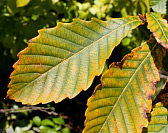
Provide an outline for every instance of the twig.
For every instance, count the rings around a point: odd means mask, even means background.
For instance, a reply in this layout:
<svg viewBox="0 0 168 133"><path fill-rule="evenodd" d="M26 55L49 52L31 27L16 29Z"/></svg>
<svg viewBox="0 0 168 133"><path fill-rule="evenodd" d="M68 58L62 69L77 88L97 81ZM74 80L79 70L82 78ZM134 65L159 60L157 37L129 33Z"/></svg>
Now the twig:
<svg viewBox="0 0 168 133"><path fill-rule="evenodd" d="M29 106L25 106L20 108L14 109L15 108L7 109L0 109L0 113L6 113L4 114L14 113L18 113L28 111L28 112L33 111L39 110L39 111L47 113L47 114L56 116L59 114L53 111L47 111L53 109L49 107L43 107Z"/></svg>

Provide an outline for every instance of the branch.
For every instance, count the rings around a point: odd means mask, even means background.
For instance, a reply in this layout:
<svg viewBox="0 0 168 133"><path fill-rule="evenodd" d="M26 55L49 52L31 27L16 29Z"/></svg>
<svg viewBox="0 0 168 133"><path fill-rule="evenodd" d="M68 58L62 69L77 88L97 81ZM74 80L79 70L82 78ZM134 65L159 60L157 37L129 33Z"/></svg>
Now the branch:
<svg viewBox="0 0 168 133"><path fill-rule="evenodd" d="M0 109L0 113L6 113L4 114L14 113L18 113L28 111L28 112L33 111L39 110L39 111L47 113L47 114L56 116L59 114L53 111L47 111L53 109L50 107L43 107L29 106L25 106L20 108L14 109L15 108L7 109Z"/></svg>

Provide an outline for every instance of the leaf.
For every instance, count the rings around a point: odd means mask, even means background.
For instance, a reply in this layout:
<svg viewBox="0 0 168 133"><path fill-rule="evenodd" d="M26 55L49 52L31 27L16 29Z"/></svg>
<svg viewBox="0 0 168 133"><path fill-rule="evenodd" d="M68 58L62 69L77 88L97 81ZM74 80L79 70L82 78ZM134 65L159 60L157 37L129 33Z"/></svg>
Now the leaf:
<svg viewBox="0 0 168 133"><path fill-rule="evenodd" d="M161 103L157 103L156 106L151 113L151 119L148 126L148 133L155 133L153 132L157 133L155 132L160 133L166 133L168 130L167 115L168 115L167 110Z"/></svg>
<svg viewBox="0 0 168 133"><path fill-rule="evenodd" d="M16 3L16 7L23 7L29 4L30 0L17 0Z"/></svg>
<svg viewBox="0 0 168 133"><path fill-rule="evenodd" d="M33 116L33 123L38 126L42 125L41 124L41 118L39 116L35 116L34 118Z"/></svg>
<svg viewBox="0 0 168 133"><path fill-rule="evenodd" d="M40 129L40 133L56 133L57 132L55 128L53 128L46 126L40 126L39 129Z"/></svg>
<svg viewBox="0 0 168 133"><path fill-rule="evenodd" d="M168 27L167 20L163 19L160 15L161 14L155 13L154 13L150 12L152 13L148 13L146 14L148 25L148 29L150 29L150 30L153 34L153 35L159 44L161 44L164 48L168 49Z"/></svg>
<svg viewBox="0 0 168 133"><path fill-rule="evenodd" d="M54 123L49 119L45 119L41 121L41 125L46 126L53 126L54 128Z"/></svg>
<svg viewBox="0 0 168 133"><path fill-rule="evenodd" d="M65 23L66 24L60 23L54 28L39 30L39 36L34 38L28 43L28 47L22 51L18 55L19 59L13 66L15 70L13 72L10 76L11 80L8 86L9 88L7 95L8 97L24 104L30 104L47 103L52 101L59 102L67 97L72 98L76 96L79 92L83 90L87 90L90 86L95 76L101 74L106 60L110 56L112 51L131 30L135 28L143 22L137 17L126 17L128 18L110 19L107 21L102 21L97 19L93 19L89 22L76 19L71 24Z"/></svg>
<svg viewBox="0 0 168 133"><path fill-rule="evenodd" d="M71 132L69 128L70 127L65 127L67 128L62 129L62 133L71 133Z"/></svg>
<svg viewBox="0 0 168 133"><path fill-rule="evenodd" d="M151 97L154 93L155 89L154 85L159 79L159 75L158 70L155 65L152 57L150 53L154 51L157 44L153 44L151 51L145 42L142 46L135 49L129 54L125 56L121 63L112 63L109 70L103 74L101 80L101 84L96 87L96 91L92 97L90 97L87 103L88 107L85 114L86 116L84 133L99 132L116 132L120 133L131 132L136 132L138 133L142 131L142 128L147 126L148 122L146 113L149 113L151 109L152 103Z"/></svg>
<svg viewBox="0 0 168 133"><path fill-rule="evenodd" d="M57 117L52 119L54 123L62 125L65 125L64 119L61 117Z"/></svg>
<svg viewBox="0 0 168 133"><path fill-rule="evenodd" d="M162 14L165 14L166 12L166 4L167 0L150 0L150 5L151 5L153 10Z"/></svg>

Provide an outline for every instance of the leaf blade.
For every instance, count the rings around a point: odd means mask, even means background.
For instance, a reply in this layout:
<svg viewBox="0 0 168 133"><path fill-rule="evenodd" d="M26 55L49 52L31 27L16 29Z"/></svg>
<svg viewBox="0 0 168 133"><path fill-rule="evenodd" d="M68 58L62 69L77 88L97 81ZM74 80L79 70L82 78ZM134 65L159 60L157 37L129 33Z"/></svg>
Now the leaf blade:
<svg viewBox="0 0 168 133"><path fill-rule="evenodd" d="M104 22L100 20L96 19L92 19L92 21L87 22L75 18L72 24L64 23L66 24L60 23L54 28L52 28L45 30L40 30L39 35L31 40L30 41L27 48L22 51L18 54L19 58L18 62L13 66L15 70L13 72L10 76L11 80L8 87L10 88L7 93L8 97L20 102L20 101L24 104L32 104L45 103L53 101L57 102L61 101L67 97L72 98L76 96L80 91L85 90L90 86L93 80L96 75L100 75L103 70L104 65L105 61L110 55L112 50L120 43L121 39L127 35L132 29L137 27L138 25L142 24L141 20L137 17L126 17L128 18L114 19L110 19ZM26 75L31 77L28 79L23 77Z"/></svg>
<svg viewBox="0 0 168 133"><path fill-rule="evenodd" d="M86 115L85 128L83 132L125 132L141 132L143 127L147 126L148 122L146 114L150 112L152 104L151 95L154 94L154 83L159 80L159 75L158 70L154 64L154 62L151 56L149 48L146 43L141 47L134 49L132 53L125 56L120 64L113 63L108 71L103 75L101 81L103 83L96 87L96 91L94 95L89 99L87 103L88 107L85 114ZM154 49L156 45L152 47Z"/></svg>

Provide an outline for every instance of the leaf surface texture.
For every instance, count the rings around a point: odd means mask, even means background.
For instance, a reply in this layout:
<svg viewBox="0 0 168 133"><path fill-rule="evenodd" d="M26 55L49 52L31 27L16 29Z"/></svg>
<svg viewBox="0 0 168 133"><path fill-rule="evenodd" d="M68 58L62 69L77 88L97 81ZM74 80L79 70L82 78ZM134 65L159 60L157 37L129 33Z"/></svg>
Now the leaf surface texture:
<svg viewBox="0 0 168 133"><path fill-rule="evenodd" d="M59 23L55 28L45 29L40 30L38 36L30 40L27 48L22 51L18 54L19 59L13 66L15 70L13 72L10 76L11 80L8 86L9 88L7 95L8 97L24 104L30 104L34 105L40 103L47 103L53 101L57 102L61 101L66 98L71 98L75 97L78 93L89 88L95 76L101 74L106 60L111 54L112 51L130 31L138 26L142 23L138 17L131 17L115 19L110 19L107 21L102 21L97 19L93 19L90 21L83 21L78 19L74 19L72 23Z"/></svg>
<svg viewBox="0 0 168 133"><path fill-rule="evenodd" d="M150 51L155 51L155 49L158 44L153 44L152 50L148 48L150 47L145 42L142 46L135 49L129 54L125 56L121 63L112 63L109 70L103 74L101 80L101 84L97 86L94 94L89 99L87 103L88 107L85 114L86 116L85 126L84 133L89 133L93 132L100 133L104 132L107 133L132 133L136 132L140 133L143 127L147 127L148 121L146 113L150 112L152 105L151 95L155 94L154 93L155 87L154 88L155 82L159 80L159 75L157 67L155 66L153 58Z"/></svg>
<svg viewBox="0 0 168 133"><path fill-rule="evenodd" d="M163 103L157 103L152 112L151 113L151 119L148 126L148 133L167 133L168 131L167 114L168 116L167 109L161 104Z"/></svg>
<svg viewBox="0 0 168 133"><path fill-rule="evenodd" d="M150 12L152 13L148 13L146 14L148 25L148 29L150 29L150 30L153 34L153 35L159 44L160 44L167 49L168 49L168 27L167 20L163 19L160 14L156 13L154 13Z"/></svg>

